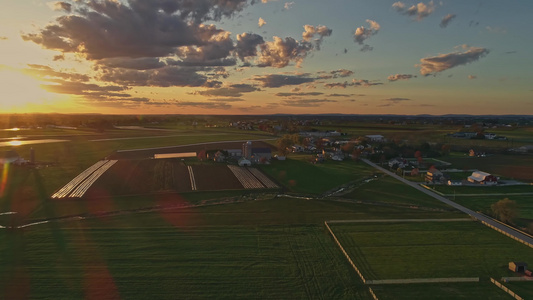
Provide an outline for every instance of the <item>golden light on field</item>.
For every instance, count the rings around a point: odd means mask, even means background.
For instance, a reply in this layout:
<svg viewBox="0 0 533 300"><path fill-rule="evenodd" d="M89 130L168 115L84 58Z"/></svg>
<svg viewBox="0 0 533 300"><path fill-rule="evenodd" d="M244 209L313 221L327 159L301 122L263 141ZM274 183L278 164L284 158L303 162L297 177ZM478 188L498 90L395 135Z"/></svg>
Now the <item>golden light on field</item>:
<svg viewBox="0 0 533 300"><path fill-rule="evenodd" d="M22 145L22 142L18 140L13 140L15 141L11 141L7 143L11 146L18 146Z"/></svg>
<svg viewBox="0 0 533 300"><path fill-rule="evenodd" d="M50 104L46 102L50 100L54 97L54 95L42 89L38 80L14 70L8 69L0 70L0 112L4 113L9 112L24 112L28 106Z"/></svg>

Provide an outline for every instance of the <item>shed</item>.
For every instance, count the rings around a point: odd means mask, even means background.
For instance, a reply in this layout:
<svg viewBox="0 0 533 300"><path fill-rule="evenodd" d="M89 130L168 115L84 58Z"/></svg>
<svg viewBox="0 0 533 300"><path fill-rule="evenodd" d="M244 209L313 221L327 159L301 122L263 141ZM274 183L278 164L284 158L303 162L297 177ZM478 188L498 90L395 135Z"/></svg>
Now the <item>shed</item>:
<svg viewBox="0 0 533 300"><path fill-rule="evenodd" d="M512 272L523 273L526 271L527 271L527 263L523 262L509 262L509 270L514 271Z"/></svg>

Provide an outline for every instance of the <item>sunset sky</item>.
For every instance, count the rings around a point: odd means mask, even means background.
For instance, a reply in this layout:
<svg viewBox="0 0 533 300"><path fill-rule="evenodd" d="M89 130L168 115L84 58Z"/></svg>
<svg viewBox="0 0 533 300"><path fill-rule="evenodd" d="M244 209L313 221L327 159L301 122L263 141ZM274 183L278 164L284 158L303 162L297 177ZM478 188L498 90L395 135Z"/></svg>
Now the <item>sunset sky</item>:
<svg viewBox="0 0 533 300"><path fill-rule="evenodd" d="M533 52L532 23L533 1L452 0L436 1L341 0L78 0L67 1L2 0L0 35L0 113L31 112L150 114L310 114L325 113L372 114L533 114Z"/></svg>

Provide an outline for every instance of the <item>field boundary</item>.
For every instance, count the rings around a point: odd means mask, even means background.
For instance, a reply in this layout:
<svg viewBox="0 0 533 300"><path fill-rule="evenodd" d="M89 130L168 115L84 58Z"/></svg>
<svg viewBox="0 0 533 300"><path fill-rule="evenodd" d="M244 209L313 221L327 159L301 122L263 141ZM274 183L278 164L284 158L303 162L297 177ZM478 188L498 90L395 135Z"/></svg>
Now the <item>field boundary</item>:
<svg viewBox="0 0 533 300"><path fill-rule="evenodd" d="M376 219L354 220L331 220L325 221L332 224L355 223L384 223L407 222L466 222L473 222L474 220L470 218L452 218L448 219Z"/></svg>
<svg viewBox="0 0 533 300"><path fill-rule="evenodd" d="M501 281L506 282L518 282L529 281L533 281L533 277L503 277L502 276Z"/></svg>
<svg viewBox="0 0 533 300"><path fill-rule="evenodd" d="M527 242L512 235L490 224L484 221L481 221L484 225L511 238L531 248L533 248L533 244Z"/></svg>
<svg viewBox="0 0 533 300"><path fill-rule="evenodd" d="M517 300L523 300L525 299L521 297L508 288L491 277L490 280L496 286L504 291Z"/></svg>
<svg viewBox="0 0 533 300"><path fill-rule="evenodd" d="M361 220L336 220L324 221L324 223L329 232L342 252L365 285L374 285L397 284L429 283L445 283L468 282L480 282L480 277L459 277L437 278L417 278L395 279L389 279L367 280L346 251L332 230L328 223L337 224L362 223L378 223L401 222L452 222L475 221L467 218L455 218L453 219L405 219ZM375 295L369 286L371 293L375 298Z"/></svg>
<svg viewBox="0 0 533 300"><path fill-rule="evenodd" d="M401 279L395 279L373 280L367 280L366 284L370 285L393 284L402 284L423 283L446 283L469 282L479 282L481 278L477 277L466 277L462 278L460 277L456 278L453 277L449 278L423 278Z"/></svg>
<svg viewBox="0 0 533 300"><path fill-rule="evenodd" d="M519 231L523 234L529 237L533 238L533 235L532 235L528 233L513 227L505 223L498 220L487 215L482 213L483 212L477 212L479 213L487 217L487 218L491 218L496 222L509 228Z"/></svg>
<svg viewBox="0 0 533 300"><path fill-rule="evenodd" d="M334 234L327 221L324 222L324 223L329 232L332 236L344 255L357 273L363 282L364 283L366 284L366 280L360 271L354 263L348 254L345 250L340 242L337 238L335 234Z"/></svg>

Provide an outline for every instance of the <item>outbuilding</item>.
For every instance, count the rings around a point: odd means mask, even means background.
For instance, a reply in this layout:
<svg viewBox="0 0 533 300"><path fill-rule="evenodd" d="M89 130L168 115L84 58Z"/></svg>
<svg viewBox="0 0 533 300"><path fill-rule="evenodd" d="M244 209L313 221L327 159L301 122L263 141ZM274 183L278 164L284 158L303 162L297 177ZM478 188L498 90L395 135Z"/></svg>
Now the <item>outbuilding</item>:
<svg viewBox="0 0 533 300"><path fill-rule="evenodd" d="M468 181L471 183L475 183L487 185L494 185L498 183L498 178L488 173L480 171L474 171L471 176L468 177Z"/></svg>
<svg viewBox="0 0 533 300"><path fill-rule="evenodd" d="M509 270L510 270L517 273L525 273L527 270L527 263L523 262L509 262Z"/></svg>

